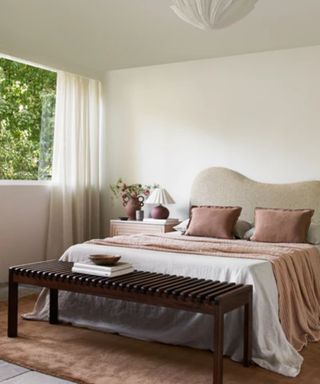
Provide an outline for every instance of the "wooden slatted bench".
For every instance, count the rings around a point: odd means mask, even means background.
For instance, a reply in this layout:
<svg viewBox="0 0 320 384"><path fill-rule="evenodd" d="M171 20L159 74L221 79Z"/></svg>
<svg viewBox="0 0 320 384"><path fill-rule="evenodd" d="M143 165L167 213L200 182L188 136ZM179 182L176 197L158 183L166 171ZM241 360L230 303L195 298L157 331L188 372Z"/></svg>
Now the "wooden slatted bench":
<svg viewBox="0 0 320 384"><path fill-rule="evenodd" d="M219 384L223 383L223 349L224 327L224 314L237 308L244 307L244 330L243 343L244 365L249 366L251 362L252 336L252 286L172 275L139 271L113 278L106 278L70 272L74 263L58 261L48 261L43 262L11 267L9 273L8 337L17 337L18 299L18 283L50 288L49 320L51 324L58 324L58 291L62 290L148 304L213 315L214 319L214 345L213 384Z"/></svg>

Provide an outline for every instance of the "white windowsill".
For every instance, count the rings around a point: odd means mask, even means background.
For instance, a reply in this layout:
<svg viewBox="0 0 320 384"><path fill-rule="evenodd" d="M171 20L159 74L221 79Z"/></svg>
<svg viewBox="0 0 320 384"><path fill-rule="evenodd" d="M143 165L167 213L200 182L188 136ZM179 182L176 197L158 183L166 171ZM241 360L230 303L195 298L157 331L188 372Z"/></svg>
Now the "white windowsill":
<svg viewBox="0 0 320 384"><path fill-rule="evenodd" d="M52 182L50 181L52 180L0 180L0 187L3 186L50 186Z"/></svg>

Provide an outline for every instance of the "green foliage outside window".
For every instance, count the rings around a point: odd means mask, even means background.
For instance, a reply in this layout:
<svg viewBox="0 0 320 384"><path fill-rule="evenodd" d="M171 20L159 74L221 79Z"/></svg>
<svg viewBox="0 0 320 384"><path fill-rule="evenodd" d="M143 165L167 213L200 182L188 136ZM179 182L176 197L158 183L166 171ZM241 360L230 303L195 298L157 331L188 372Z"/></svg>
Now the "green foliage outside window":
<svg viewBox="0 0 320 384"><path fill-rule="evenodd" d="M51 178L51 171L54 125L54 120L56 85L56 73L0 57L0 179L14 179L43 180Z"/></svg>

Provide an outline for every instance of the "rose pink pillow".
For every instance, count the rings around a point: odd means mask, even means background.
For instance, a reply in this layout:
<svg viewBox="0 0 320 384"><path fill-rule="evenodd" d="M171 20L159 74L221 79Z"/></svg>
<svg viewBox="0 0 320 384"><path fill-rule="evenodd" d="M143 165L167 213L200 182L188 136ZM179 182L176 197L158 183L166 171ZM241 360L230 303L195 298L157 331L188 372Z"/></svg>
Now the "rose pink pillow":
<svg viewBox="0 0 320 384"><path fill-rule="evenodd" d="M241 212L242 207L229 207L211 206L209 207L193 207L191 211L191 218L187 230L186 235L228 239L234 238L233 233L234 227Z"/></svg>
<svg viewBox="0 0 320 384"><path fill-rule="evenodd" d="M307 235L311 220L314 210L310 209L299 209L295 210L285 209L278 209L256 208L255 211L255 230L254 235L249 239L253 241L280 243L306 243Z"/></svg>

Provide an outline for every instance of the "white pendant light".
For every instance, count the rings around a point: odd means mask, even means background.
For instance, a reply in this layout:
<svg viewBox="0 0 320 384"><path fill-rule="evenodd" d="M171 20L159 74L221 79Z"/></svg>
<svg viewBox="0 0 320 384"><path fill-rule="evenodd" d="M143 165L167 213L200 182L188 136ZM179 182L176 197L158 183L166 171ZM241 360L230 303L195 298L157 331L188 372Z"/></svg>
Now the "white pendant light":
<svg viewBox="0 0 320 384"><path fill-rule="evenodd" d="M181 19L194 26L203 30L224 28L242 19L254 9L255 5L258 0L173 0L174 5L170 7Z"/></svg>

